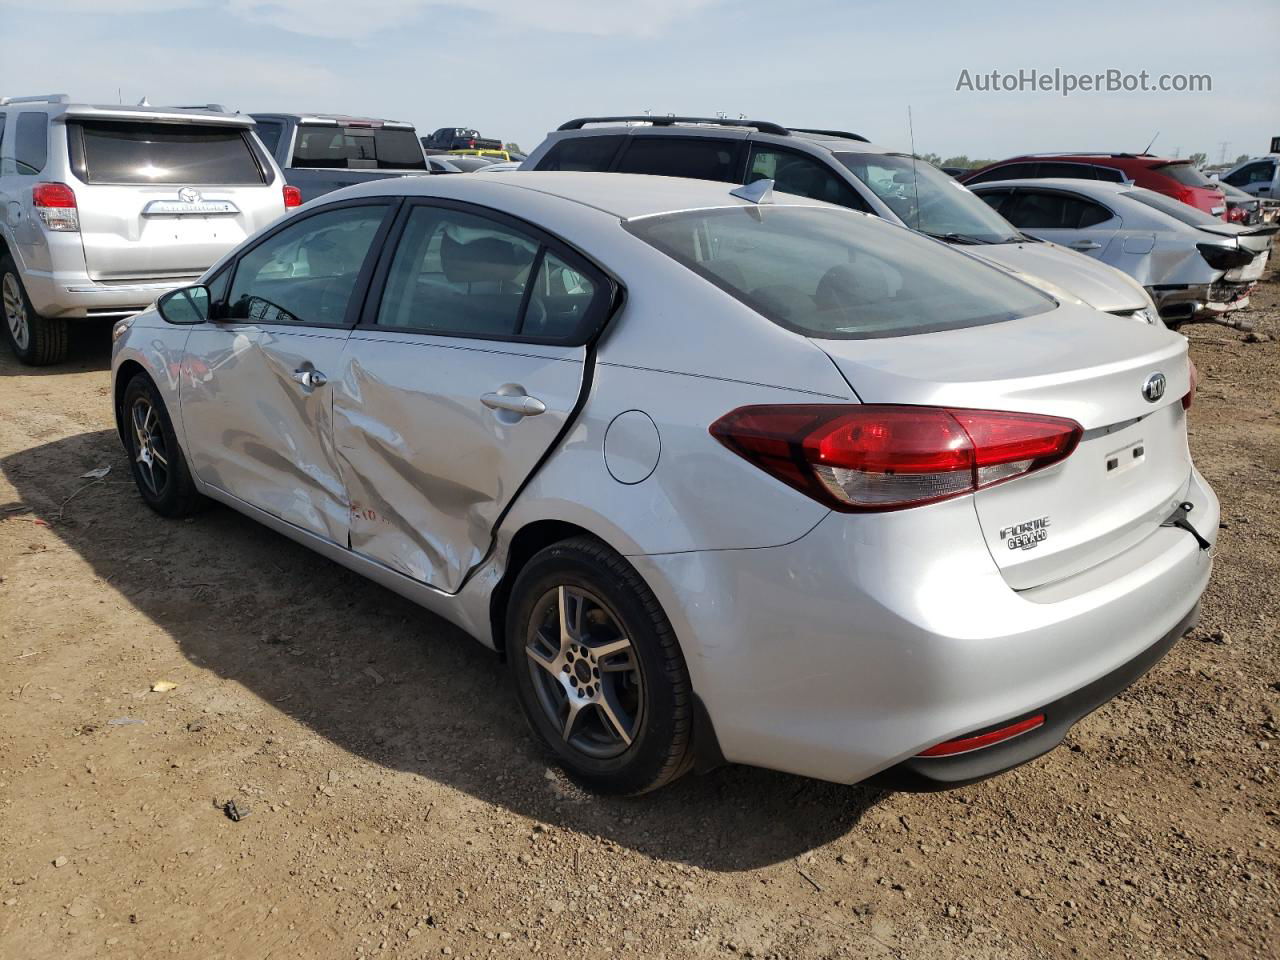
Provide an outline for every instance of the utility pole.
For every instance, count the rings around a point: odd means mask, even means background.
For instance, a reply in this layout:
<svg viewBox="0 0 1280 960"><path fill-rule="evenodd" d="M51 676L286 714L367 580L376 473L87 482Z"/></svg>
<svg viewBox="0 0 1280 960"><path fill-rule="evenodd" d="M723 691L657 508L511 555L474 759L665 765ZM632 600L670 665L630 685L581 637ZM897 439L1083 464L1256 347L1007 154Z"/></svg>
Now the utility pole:
<svg viewBox="0 0 1280 960"><path fill-rule="evenodd" d="M1220 164L1225 164L1226 153L1228 148L1230 145L1230 141L1219 142L1220 150Z"/></svg>

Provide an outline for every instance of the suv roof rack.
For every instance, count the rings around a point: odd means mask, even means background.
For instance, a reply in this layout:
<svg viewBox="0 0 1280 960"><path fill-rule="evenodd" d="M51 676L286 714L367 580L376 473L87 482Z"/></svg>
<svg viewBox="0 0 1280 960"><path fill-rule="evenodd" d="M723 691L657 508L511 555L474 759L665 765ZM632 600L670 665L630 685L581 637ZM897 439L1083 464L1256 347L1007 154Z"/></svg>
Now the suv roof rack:
<svg viewBox="0 0 1280 960"><path fill-rule="evenodd" d="M870 143L867 137L853 132L828 129L805 128L791 127L794 132L828 136Z"/></svg>
<svg viewBox="0 0 1280 960"><path fill-rule="evenodd" d="M205 103L207 104L183 105L178 105L170 108L180 110L204 110L213 112L226 113L230 112L224 105L216 103Z"/></svg>
<svg viewBox="0 0 1280 960"><path fill-rule="evenodd" d="M585 117L571 120L557 127L559 131L578 130L589 124L627 122L648 123L656 127L670 126L681 123L753 128L766 133L784 136L789 135L791 131L776 123L757 120L679 116L636 115Z"/></svg>
<svg viewBox="0 0 1280 960"><path fill-rule="evenodd" d="M66 94L48 94L46 95L40 95L13 97L0 97L0 106L25 103L49 103L66 104L70 102L70 97Z"/></svg>

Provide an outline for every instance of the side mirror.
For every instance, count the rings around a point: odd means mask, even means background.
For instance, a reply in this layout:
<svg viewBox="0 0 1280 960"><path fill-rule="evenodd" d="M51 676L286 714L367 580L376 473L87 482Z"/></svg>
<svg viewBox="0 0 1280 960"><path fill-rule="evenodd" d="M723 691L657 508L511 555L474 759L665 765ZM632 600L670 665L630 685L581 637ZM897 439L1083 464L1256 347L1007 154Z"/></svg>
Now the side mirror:
<svg viewBox="0 0 1280 960"><path fill-rule="evenodd" d="M157 308L165 322L177 325L190 325L208 322L210 313L210 291L205 285L195 285L174 290L162 296L157 302Z"/></svg>
<svg viewBox="0 0 1280 960"><path fill-rule="evenodd" d="M1213 181L1218 181L1220 178L1219 173L1214 172L1209 175L1209 179Z"/></svg>

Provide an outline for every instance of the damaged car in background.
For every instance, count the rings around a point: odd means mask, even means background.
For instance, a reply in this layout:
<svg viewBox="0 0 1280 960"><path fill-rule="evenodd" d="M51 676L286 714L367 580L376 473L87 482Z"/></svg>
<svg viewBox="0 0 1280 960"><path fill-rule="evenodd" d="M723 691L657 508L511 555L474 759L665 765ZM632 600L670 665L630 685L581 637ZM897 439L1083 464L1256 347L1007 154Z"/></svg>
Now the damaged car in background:
<svg viewBox="0 0 1280 960"><path fill-rule="evenodd" d="M1166 323L1172 325L1194 320L1208 320L1244 328L1252 325L1234 318L1234 313L1248 305L1252 289L1265 270L1275 226L1244 227L1232 224L1153 191L1129 185L1071 179L1006 180L979 184L970 188L1013 224L1029 234L1083 252L1128 273L1148 290Z"/></svg>

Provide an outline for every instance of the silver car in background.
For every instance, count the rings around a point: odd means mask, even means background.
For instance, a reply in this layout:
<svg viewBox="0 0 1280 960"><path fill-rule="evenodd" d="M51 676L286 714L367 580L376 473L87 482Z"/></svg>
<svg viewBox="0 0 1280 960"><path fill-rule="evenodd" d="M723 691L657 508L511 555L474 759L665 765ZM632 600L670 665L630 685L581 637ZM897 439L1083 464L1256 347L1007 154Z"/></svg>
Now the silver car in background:
<svg viewBox="0 0 1280 960"><path fill-rule="evenodd" d="M56 363L66 355L71 320L110 321L142 309L163 293L193 281L225 253L301 201L285 184L281 173L253 131L253 120L210 104L203 107L101 106L73 103L64 95L0 98L0 287L3 297L5 338L21 361L33 364Z"/></svg>
<svg viewBox="0 0 1280 960"><path fill-rule="evenodd" d="M1276 226L1247 227L1231 224L1158 193L1131 185L1071 179L985 181L971 189L1023 232L1067 246L1124 271L1147 289L1166 323L1173 325L1191 320L1219 319L1248 305L1250 291L1264 272Z"/></svg>
<svg viewBox="0 0 1280 960"><path fill-rule="evenodd" d="M1120 691L1159 659L1195 620L1219 520L1216 497L1191 464L1185 423L1194 385L1184 337L1067 302L894 223L809 199L706 181L610 174L521 172L383 180L325 195L241 246L191 286L117 326L112 372L115 415L141 497L161 516L182 516L212 497L424 606L504 654L528 722L571 775L596 790L637 794L727 759L850 784L874 776L906 787L937 788L987 777L1052 749L1075 721Z"/></svg>

